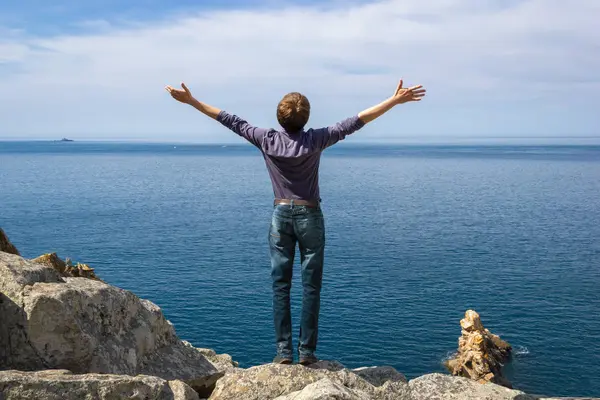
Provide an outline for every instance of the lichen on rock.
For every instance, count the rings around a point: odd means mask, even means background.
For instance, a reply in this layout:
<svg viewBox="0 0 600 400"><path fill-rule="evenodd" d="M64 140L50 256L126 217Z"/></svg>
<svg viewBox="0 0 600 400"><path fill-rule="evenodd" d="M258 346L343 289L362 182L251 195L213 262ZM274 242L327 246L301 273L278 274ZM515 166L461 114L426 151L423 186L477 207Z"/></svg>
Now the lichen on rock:
<svg viewBox="0 0 600 400"><path fill-rule="evenodd" d="M101 281L96 275L93 268L89 267L89 265L80 263L73 265L70 259L68 258L64 261L58 257L57 253L46 253L32 260L34 262L46 265L53 268L63 276L66 277L81 277Z"/></svg>

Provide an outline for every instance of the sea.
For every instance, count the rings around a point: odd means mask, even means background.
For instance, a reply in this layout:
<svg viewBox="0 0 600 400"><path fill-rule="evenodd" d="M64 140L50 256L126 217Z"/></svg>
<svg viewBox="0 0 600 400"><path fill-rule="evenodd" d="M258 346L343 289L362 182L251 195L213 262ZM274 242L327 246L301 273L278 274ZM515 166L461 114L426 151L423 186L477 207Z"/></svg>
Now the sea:
<svg viewBox="0 0 600 400"><path fill-rule="evenodd" d="M556 396L600 396L600 145L478 144L385 144L371 145L339 143L322 153L320 182L327 241L318 350L319 358L337 360L349 367L390 365L410 378L433 372L446 372L442 362L456 350L465 310L478 311L486 328L512 344L515 353L503 370L515 388L531 393ZM159 305L180 336L194 345L229 354L244 368L272 361L274 353L268 232L272 210L273 191L260 152L250 145L198 145L193 143L0 142L0 225L26 258L49 252L91 265L102 279ZM296 338L302 293L297 254L292 295L294 330Z"/></svg>

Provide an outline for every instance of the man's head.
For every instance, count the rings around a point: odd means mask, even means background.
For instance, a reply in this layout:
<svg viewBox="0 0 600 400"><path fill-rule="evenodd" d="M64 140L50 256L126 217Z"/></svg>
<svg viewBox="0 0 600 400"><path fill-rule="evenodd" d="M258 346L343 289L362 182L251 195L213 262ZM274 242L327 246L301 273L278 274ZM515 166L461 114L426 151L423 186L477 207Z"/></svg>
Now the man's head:
<svg viewBox="0 0 600 400"><path fill-rule="evenodd" d="M308 121L310 113L310 104L307 98L303 95L297 92L293 92L285 95L279 103L277 109L277 118L280 125L287 131L294 132L302 130Z"/></svg>

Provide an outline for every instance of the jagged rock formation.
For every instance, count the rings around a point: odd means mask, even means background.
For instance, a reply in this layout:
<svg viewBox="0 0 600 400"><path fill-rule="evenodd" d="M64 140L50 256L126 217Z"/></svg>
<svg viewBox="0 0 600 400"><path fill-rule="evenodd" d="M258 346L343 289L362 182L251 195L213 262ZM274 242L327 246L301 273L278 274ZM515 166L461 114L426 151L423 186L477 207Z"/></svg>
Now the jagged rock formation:
<svg viewBox="0 0 600 400"><path fill-rule="evenodd" d="M0 369L17 369L27 371L45 369L66 369L78 374L99 373L134 375L141 374L157 376L167 380L182 379L200 393L209 394L217 379L223 374L199 351L179 340L172 326L164 317L159 307L149 301L140 299L132 293L96 280L62 276L52 267L26 260L18 256L0 252L0 317L2 321L0 329Z"/></svg>
<svg viewBox="0 0 600 400"><path fill-rule="evenodd" d="M52 267L63 276L68 277L83 277L96 280L100 280L95 274L93 269L86 264L78 263L75 265L68 259L64 261L58 257L56 253L49 253L40 256L32 260L34 262L46 265ZM0 227L0 251L3 252L20 256L18 249L11 243L4 231Z"/></svg>
<svg viewBox="0 0 600 400"><path fill-rule="evenodd" d="M4 231L0 227L0 251L12 254L19 255L20 255L19 251L17 249L10 241Z"/></svg>
<svg viewBox="0 0 600 400"><path fill-rule="evenodd" d="M226 354L217 354L213 349L201 348L196 348L188 342L184 340L183 343L187 346L197 351L207 358L219 372L228 372L235 371L239 366L238 362L234 361L230 355Z"/></svg>
<svg viewBox="0 0 600 400"><path fill-rule="evenodd" d="M69 258L65 261L64 261L58 257L56 253L47 253L32 260L33 262L43 264L52 267L64 277L82 277L102 281L95 274L94 269L85 264L78 263L74 266Z"/></svg>
<svg viewBox="0 0 600 400"><path fill-rule="evenodd" d="M49 370L34 372L10 371L0 371L0 398L8 400L80 400L84 399L105 400L128 399L185 400L198 400L199 396L191 387L178 380L167 381L158 377L139 375L134 377L123 375L97 374L73 375L70 371L62 370Z"/></svg>
<svg viewBox="0 0 600 400"><path fill-rule="evenodd" d="M492 382L508 387L513 387L502 375L501 367L511 355L511 346L496 335L493 334L482 325L479 314L471 309L465 312L465 318L460 321L462 329L462 334L459 340L458 351L453 359L447 361L446 366L453 375L466 377L481 383Z"/></svg>

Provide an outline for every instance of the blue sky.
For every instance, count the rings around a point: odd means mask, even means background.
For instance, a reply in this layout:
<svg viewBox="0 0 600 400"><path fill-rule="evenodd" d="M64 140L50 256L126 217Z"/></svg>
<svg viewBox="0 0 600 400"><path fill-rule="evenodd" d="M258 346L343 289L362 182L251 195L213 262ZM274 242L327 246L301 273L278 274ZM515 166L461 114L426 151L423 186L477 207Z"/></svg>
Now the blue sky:
<svg viewBox="0 0 600 400"><path fill-rule="evenodd" d="M600 31L596 26L600 16L599 0L438 0L334 1L222 0L203 1L113 0L63 1L2 0L0 8L0 139L50 139L66 136L81 140L128 140L214 142L232 143L240 141L214 122L169 98L162 87L185 81L199 99L239 115L260 126L276 126L275 107L282 95L290 91L303 91L312 102L311 126L329 125L389 96L401 76L409 84L423 83L429 91L424 102L397 107L352 140L357 141L443 141L459 137L501 137L530 138L600 136Z"/></svg>

